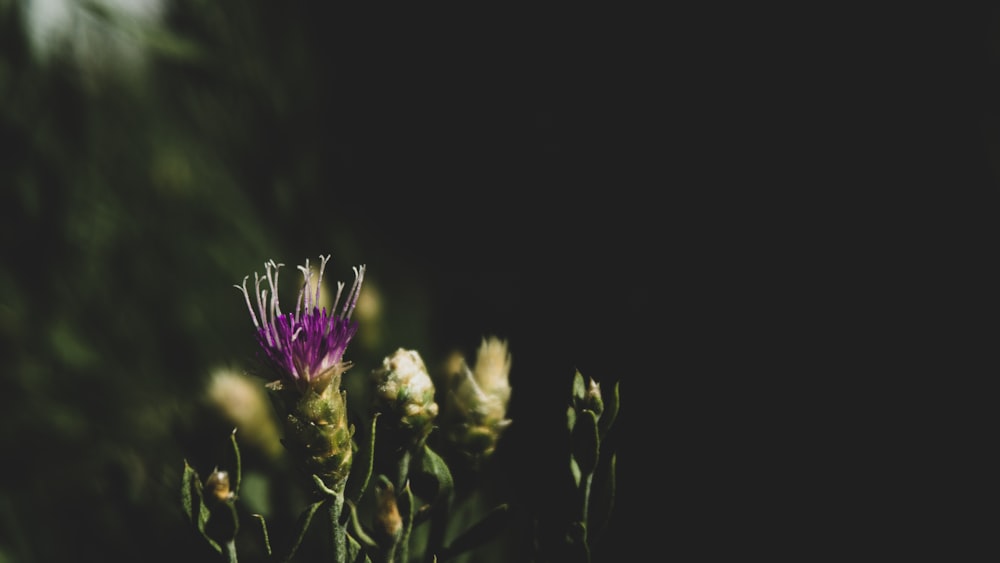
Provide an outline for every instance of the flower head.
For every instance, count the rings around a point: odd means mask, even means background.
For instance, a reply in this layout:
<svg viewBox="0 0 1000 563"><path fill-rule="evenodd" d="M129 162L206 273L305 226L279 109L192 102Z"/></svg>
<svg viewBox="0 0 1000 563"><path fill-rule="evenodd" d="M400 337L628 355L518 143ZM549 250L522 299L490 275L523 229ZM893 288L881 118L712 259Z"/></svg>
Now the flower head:
<svg viewBox="0 0 1000 563"><path fill-rule="evenodd" d="M357 330L357 324L350 319L357 303L365 271L365 265L354 268L355 280L344 300L342 308L337 311L346 284L338 282L336 295L330 310L319 307L321 282L329 256L320 256L321 262L316 280L308 262L297 268L303 272L304 281L298 297L294 313L283 313L280 308L278 293L278 273L283 264L277 264L272 260L265 263L265 274L262 278L255 272L254 292L257 308L256 312L247 286L248 274L241 285L234 286L243 292L252 319L257 330L257 339L268 361L280 375L279 382L292 384L300 390L312 389L321 390L333 381L339 381L339 376L350 367L350 362L344 362L343 357L347 347ZM267 289L260 288L265 279L268 285Z"/></svg>

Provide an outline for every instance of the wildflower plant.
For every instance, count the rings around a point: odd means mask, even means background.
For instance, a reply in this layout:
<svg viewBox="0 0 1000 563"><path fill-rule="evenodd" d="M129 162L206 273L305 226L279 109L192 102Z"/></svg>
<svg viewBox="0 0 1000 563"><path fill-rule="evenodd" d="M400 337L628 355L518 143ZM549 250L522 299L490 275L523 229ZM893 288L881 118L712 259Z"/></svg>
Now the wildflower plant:
<svg viewBox="0 0 1000 563"><path fill-rule="evenodd" d="M419 351L399 347L363 378L371 392L366 409L349 409L342 378L354 364L345 355L359 325L351 318L362 290L366 266L355 267L351 288L339 281L330 308L321 305L322 281L330 257L321 255L318 270L299 265L303 279L294 308L283 312L278 296L280 264L269 260L248 287L249 275L239 285L269 377L266 388L279 419L284 450L314 495L293 526L293 536L273 551L264 516L252 514L268 559L293 560L318 512L327 513L333 562L442 562L456 559L487 543L513 524L514 505L504 501L471 521L455 512L455 482L449 465L457 462L478 469L489 463L512 420L506 415L511 393L509 376L512 364L508 341L495 337L483 338L472 369L462 359L446 376L443 390L437 390ZM588 562L597 530L609 519L614 493L614 457L601 449L618 411L618 386L606 394L592 378L588 386L577 371L567 416L571 452L567 477L573 479L579 507L564 527L563 549L554 560ZM195 529L224 561L238 561L236 537L240 532L239 490L242 470L235 429L230 437L233 454L228 468L215 468L204 481L185 460L181 492L183 509ZM356 442L355 424L358 411L369 414L365 443ZM428 438L436 431L442 435L434 443L447 445L443 452L434 451ZM533 553L529 559L543 561L542 553ZM413 533L424 526L425 534Z"/></svg>

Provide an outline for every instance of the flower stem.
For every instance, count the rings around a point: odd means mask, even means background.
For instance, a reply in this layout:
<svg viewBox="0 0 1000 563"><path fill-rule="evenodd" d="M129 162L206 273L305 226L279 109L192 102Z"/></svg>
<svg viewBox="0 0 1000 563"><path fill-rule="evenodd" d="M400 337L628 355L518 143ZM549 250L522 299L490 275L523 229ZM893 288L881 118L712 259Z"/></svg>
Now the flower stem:
<svg viewBox="0 0 1000 563"><path fill-rule="evenodd" d="M229 563L238 563L237 553L235 543L235 538L226 542L226 551L227 559Z"/></svg>
<svg viewBox="0 0 1000 563"><path fill-rule="evenodd" d="M344 503L344 485L337 486L328 502L329 513L332 526L334 559L334 563L346 563L347 555L346 536L347 530L345 524L341 523L341 515Z"/></svg>

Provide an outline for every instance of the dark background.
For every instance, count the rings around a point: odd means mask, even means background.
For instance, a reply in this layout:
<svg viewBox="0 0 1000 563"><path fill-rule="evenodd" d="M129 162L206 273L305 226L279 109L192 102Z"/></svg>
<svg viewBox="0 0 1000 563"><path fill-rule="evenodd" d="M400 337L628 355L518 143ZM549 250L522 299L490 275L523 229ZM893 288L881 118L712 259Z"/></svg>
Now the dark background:
<svg viewBox="0 0 1000 563"><path fill-rule="evenodd" d="M180 513L179 482L185 458L204 474L225 455L228 428L201 399L210 375L219 365L251 370L256 347L241 295L231 287L272 259L286 264L284 284L296 282L291 266L332 253L328 277L350 282L352 265L367 264L367 286L383 298L380 325L347 351L362 374L398 347L417 349L432 366L457 349L470 358L487 334L508 338L513 356L511 426L497 453L493 484L552 523L567 504L563 418L574 371L621 388L622 410L607 450L618 451L618 504L595 561L658 550L688 561L721 552L800 555L849 550L857 539L878 538L879 510L844 521L830 515L834 508L868 500L854 484L870 485L866 470L886 451L876 444L848 456L861 412L884 401L870 392L856 409L844 407L893 362L863 362L861 354L887 351L891 323L922 318L909 304L914 285L884 278L914 247L959 262L936 234L963 209L940 204L941 189L971 188L973 197L995 191L998 53L994 14L965 14L964 60L980 72L969 80L932 46L862 41L908 25L894 15L818 36L824 16L796 14L800 27L771 34L774 13L637 12L625 6L380 9L185 0L171 4L157 26L79 6L72 11L80 35L55 35L44 52L33 49L23 3L0 1L0 378L0 476L0 560L45 561L128 558L148 561L207 560L208 552ZM925 105L895 80L949 76L963 102ZM143 53L144 64L131 67L127 53ZM908 186L936 184L929 197ZM267 466L250 456L247 468Z"/></svg>

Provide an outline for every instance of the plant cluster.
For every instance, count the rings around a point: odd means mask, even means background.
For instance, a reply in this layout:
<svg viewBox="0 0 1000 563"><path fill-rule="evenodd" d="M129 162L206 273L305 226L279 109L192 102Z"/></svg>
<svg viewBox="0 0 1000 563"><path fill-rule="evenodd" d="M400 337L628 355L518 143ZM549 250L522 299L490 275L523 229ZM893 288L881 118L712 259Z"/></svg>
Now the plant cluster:
<svg viewBox="0 0 1000 563"><path fill-rule="evenodd" d="M354 268L355 279L349 289L341 281L330 300L322 283L329 257L321 257L318 269L299 265L304 280L293 310L283 311L278 296L279 263L267 261L264 275L255 274L252 287L247 276L239 286L253 322L261 355L274 378L264 384L280 423L284 451L314 495L301 511L288 542L272 541L263 515L249 514L268 559L291 561L319 521L328 531L329 558L336 562L443 562L457 559L492 541L510 524L517 506L502 501L470 522L461 521L455 504L471 485L460 489L451 469L458 464L474 473L489 464L511 421L508 417L512 357L506 340L485 336L471 365L461 358L451 364L443 386L436 386L419 351L399 347L366 375L371 390L364 432L357 433L359 421L349 408L343 377L353 365L344 355L359 326L352 316L363 288L365 265ZM590 562L593 544L610 517L614 501L615 454L601 451L619 410L618 384L607 390L577 371L574 376L566 416L570 456L565 472L572 483L576 505L563 529L561 561ZM238 507L243 471L236 429L230 437L233 456L227 469L214 468L204 480L185 460L180 498L185 514L210 549L228 562L238 561L236 536L245 530ZM538 551L531 559L544 559Z"/></svg>

